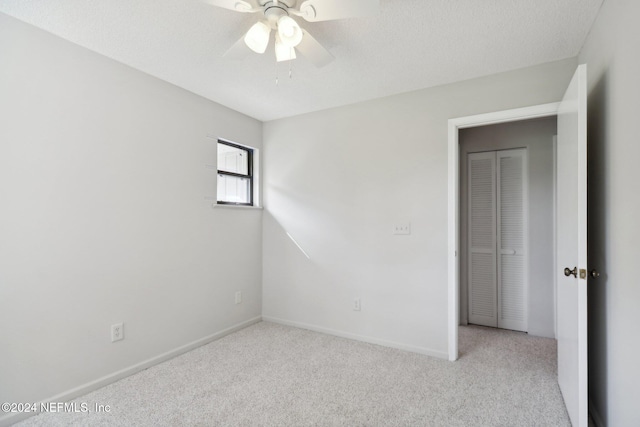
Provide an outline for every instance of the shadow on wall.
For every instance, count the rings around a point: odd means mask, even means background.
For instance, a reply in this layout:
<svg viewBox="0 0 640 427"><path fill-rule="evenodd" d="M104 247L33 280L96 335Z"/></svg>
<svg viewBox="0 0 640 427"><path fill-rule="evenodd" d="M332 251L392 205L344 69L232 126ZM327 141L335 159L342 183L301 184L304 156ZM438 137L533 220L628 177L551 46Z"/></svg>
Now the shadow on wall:
<svg viewBox="0 0 640 427"><path fill-rule="evenodd" d="M608 199L606 191L608 170L606 137L609 133L607 112L608 72L604 72L589 94L588 101L588 153L587 177L588 199L588 269L597 269L601 276L596 279L589 279L588 286L588 354L589 398L590 402L598 402L599 407L589 409L595 412L595 417L606 423L608 402L607 389L607 313L607 290L608 280L606 260L606 226Z"/></svg>

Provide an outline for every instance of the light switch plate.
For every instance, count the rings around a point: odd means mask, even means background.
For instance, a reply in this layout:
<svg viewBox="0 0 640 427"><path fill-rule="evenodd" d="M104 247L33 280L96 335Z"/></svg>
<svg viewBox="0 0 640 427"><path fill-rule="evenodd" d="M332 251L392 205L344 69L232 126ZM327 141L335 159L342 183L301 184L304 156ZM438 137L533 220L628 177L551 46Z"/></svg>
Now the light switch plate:
<svg viewBox="0 0 640 427"><path fill-rule="evenodd" d="M398 223L394 224L393 229L393 234L396 235L410 235L411 233L411 225L408 221L404 223Z"/></svg>

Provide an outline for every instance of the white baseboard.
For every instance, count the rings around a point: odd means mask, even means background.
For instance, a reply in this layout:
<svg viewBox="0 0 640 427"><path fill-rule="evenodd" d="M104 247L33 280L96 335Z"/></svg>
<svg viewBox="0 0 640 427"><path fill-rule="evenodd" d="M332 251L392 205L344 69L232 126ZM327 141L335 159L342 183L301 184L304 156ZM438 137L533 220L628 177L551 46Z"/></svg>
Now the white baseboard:
<svg viewBox="0 0 640 427"><path fill-rule="evenodd" d="M136 364L64 392L38 402L36 406L40 407L40 403L55 402L66 402L87 394L119 380L132 375L150 367L168 360L199 347L224 337L261 321L262 317L258 316L230 327L223 330L156 356ZM37 414L37 413L11 413L0 418L0 427L6 427Z"/></svg>
<svg viewBox="0 0 640 427"><path fill-rule="evenodd" d="M596 427L606 427L606 425L602 419L596 407L590 398L588 403L589 409L589 413Z"/></svg>
<svg viewBox="0 0 640 427"><path fill-rule="evenodd" d="M448 360L448 353L427 348L404 344L372 337L355 334L314 325L267 316L262 315L262 320L313 331L340 337L369 343L398 349L412 352L447 360Z"/></svg>

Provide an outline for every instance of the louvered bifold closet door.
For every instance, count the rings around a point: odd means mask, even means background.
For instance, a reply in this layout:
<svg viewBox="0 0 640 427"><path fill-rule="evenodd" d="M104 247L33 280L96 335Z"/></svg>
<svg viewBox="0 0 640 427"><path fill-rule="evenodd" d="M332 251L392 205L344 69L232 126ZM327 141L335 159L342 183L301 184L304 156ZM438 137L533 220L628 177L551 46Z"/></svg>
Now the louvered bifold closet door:
<svg viewBox="0 0 640 427"><path fill-rule="evenodd" d="M475 324L494 327L498 326L497 317L498 310L497 301L496 252L496 156L494 151L489 153L472 153L468 155L468 246L469 313L469 322Z"/></svg>
<svg viewBox="0 0 640 427"><path fill-rule="evenodd" d="M527 164L526 149L497 151L497 195L498 261L497 265L498 277L498 327L521 331L527 331L527 315L526 252L527 244L526 240L527 220Z"/></svg>

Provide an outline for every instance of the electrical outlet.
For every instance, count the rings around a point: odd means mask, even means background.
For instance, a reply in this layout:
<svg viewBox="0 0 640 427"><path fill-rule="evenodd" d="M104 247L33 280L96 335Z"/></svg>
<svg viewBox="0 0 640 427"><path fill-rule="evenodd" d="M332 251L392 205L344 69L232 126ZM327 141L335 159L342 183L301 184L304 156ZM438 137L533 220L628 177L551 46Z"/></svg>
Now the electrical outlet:
<svg viewBox="0 0 640 427"><path fill-rule="evenodd" d="M353 310L356 311L361 311L361 299L359 298L355 298L353 301Z"/></svg>
<svg viewBox="0 0 640 427"><path fill-rule="evenodd" d="M241 291L237 291L235 294L235 304L241 304L242 302L242 293Z"/></svg>
<svg viewBox="0 0 640 427"><path fill-rule="evenodd" d="M398 223L394 224L393 229L393 234L396 235L410 235L411 233L411 224L408 222L404 223Z"/></svg>
<svg viewBox="0 0 640 427"><path fill-rule="evenodd" d="M111 341L114 342L125 339L124 338L124 326L122 322L121 323L113 324L111 327Z"/></svg>

